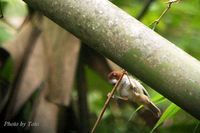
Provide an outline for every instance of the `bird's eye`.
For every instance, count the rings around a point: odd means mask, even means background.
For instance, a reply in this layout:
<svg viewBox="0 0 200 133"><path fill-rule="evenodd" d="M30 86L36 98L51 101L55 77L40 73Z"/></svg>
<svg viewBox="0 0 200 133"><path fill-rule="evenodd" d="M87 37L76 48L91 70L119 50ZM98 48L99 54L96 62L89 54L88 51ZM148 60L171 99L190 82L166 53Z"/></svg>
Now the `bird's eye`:
<svg viewBox="0 0 200 133"><path fill-rule="evenodd" d="M109 79L116 78L117 77L117 73L113 72L111 72L108 76Z"/></svg>
<svg viewBox="0 0 200 133"><path fill-rule="evenodd" d="M114 78L117 74L115 73L113 73Z"/></svg>

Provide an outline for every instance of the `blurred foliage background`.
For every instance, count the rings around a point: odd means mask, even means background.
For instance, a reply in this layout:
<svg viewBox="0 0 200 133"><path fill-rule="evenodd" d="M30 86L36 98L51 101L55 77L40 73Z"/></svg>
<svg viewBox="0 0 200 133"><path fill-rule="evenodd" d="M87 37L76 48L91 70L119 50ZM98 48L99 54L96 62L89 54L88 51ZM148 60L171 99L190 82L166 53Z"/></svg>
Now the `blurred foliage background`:
<svg viewBox="0 0 200 133"><path fill-rule="evenodd" d="M163 115L158 121L152 120L153 124L148 124L145 120L149 116L142 116L136 111L137 107L131 105L123 102L119 102L112 100L100 124L97 129L97 132L102 133L127 133L131 132L138 133L148 133L152 132L169 133L199 133L200 131L199 121L191 116L187 113L156 92L151 88L144 84L143 84L147 89L153 101L161 108ZM173 4L169 12L165 15L157 26L155 30L157 32L200 61L200 0L183 0L178 3ZM87 96L89 115L90 124L89 128L91 128L95 121L107 97L107 93L113 88L104 77L87 65L84 65L83 68L85 72L88 93ZM9 41L16 37L18 33L18 29L28 14L27 6L20 0L1 0L1 9L2 9L4 18L0 20L0 42L1 46L6 44ZM148 26L159 17L167 5L164 0L114 0L110 1L134 17L138 17L138 16L144 8L147 2L151 2L146 13L140 18L141 22ZM3 99L3 94L5 90L5 83L7 87L12 82L13 68L12 60L9 58L4 66L0 70L0 87L1 91L0 98ZM76 88L78 82L75 82L72 93L72 104L76 114L78 117L78 104L77 104L79 95ZM21 114L19 116L18 120L28 118L29 112L33 108L30 103L30 98L28 104L22 108ZM37 99L37 91L33 96L31 100ZM24 132L24 130L16 130L19 132Z"/></svg>

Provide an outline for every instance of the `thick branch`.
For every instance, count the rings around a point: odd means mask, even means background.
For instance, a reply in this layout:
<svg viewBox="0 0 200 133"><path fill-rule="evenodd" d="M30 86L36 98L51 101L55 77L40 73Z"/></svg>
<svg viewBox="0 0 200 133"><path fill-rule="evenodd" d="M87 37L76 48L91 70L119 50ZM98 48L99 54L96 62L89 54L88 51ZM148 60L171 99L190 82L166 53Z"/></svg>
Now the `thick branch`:
<svg viewBox="0 0 200 133"><path fill-rule="evenodd" d="M162 94L200 120L200 99L200 63L195 59L178 48L173 44L150 29L145 26L134 18L133 18L107 0L64 0L23 0L31 6L43 12L47 16L67 30L74 34L85 42L91 47L112 60L130 72Z"/></svg>

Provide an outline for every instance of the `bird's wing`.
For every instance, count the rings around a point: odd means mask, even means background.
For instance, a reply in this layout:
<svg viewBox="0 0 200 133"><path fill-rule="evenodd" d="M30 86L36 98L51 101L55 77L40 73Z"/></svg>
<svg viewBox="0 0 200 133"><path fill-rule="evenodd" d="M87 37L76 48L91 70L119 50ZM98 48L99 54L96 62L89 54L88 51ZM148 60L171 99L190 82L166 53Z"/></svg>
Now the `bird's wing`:
<svg viewBox="0 0 200 133"><path fill-rule="evenodd" d="M142 94L143 92L146 96L150 97L147 91L142 85L142 84L131 76L129 76L130 80L131 80L131 84L134 84L136 89L138 90L136 91L141 93L142 90Z"/></svg>
<svg viewBox="0 0 200 133"><path fill-rule="evenodd" d="M138 87L140 87L145 95L149 97L150 97L149 93L147 91L142 85L139 81L136 80L137 82Z"/></svg>
<svg viewBox="0 0 200 133"><path fill-rule="evenodd" d="M127 81L130 85L134 92L137 92L138 91L137 88L136 84L134 80L135 80L131 75L127 75Z"/></svg>
<svg viewBox="0 0 200 133"><path fill-rule="evenodd" d="M143 87L143 91L146 96L150 97L150 96L146 89Z"/></svg>

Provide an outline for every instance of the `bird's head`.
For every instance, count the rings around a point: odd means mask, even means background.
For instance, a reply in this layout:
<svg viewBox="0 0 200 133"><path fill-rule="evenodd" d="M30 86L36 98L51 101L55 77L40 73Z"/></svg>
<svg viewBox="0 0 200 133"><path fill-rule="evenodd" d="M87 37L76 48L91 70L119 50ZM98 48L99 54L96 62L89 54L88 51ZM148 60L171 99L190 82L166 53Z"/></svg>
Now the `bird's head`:
<svg viewBox="0 0 200 133"><path fill-rule="evenodd" d="M119 80L123 73L120 71L113 71L108 74L108 79L110 83L115 84L116 84L118 80Z"/></svg>

